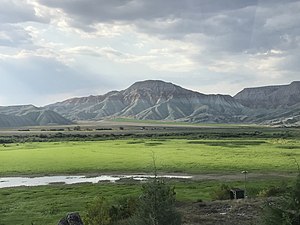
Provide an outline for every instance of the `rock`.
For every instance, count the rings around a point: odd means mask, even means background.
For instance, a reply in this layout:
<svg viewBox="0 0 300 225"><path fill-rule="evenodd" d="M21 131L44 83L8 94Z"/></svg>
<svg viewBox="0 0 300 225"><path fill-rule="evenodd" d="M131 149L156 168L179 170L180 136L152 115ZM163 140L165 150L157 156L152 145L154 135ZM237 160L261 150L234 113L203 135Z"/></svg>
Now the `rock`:
<svg viewBox="0 0 300 225"><path fill-rule="evenodd" d="M62 218L59 222L58 225L84 225L79 214L80 213L69 213L65 216L67 217Z"/></svg>
<svg viewBox="0 0 300 225"><path fill-rule="evenodd" d="M228 95L207 95L180 87L174 84L158 80L148 80L135 83L125 90L110 92L104 95L92 96L78 98L74 98L46 106L46 109L57 112L71 120L102 120L103 118L120 117L133 118L143 120L176 120L188 122L215 122L219 123L234 122L241 122L239 118L245 116L244 111L248 110L232 97Z"/></svg>
<svg viewBox="0 0 300 225"><path fill-rule="evenodd" d="M66 218L62 218L59 222L58 225L69 225L69 224Z"/></svg>
<svg viewBox="0 0 300 225"><path fill-rule="evenodd" d="M263 108L266 109L288 109L293 106L299 104L300 100L300 81L295 81L290 84L286 85L269 86L252 88L246 88L234 96L235 99L243 105L250 108L255 109Z"/></svg>

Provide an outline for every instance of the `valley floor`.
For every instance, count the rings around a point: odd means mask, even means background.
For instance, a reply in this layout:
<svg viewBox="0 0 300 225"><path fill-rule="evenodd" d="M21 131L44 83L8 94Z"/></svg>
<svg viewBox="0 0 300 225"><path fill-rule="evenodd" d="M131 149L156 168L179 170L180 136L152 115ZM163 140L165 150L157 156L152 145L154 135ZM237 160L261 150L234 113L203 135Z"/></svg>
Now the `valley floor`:
<svg viewBox="0 0 300 225"><path fill-rule="evenodd" d="M203 127L187 133L169 133L164 129L152 131L141 136L125 136L122 130L119 136L112 134L88 134L80 130L81 134L49 133L37 135L35 132L18 136L14 135L0 137L3 142L0 148L0 177L17 176L29 176L69 174L110 174L153 173L153 154L156 160L156 169L163 174L190 174L194 178L190 180L169 180L171 186L175 186L178 209L182 212L184 225L211 225L215 224L234 225L242 224L246 225L257 224L265 199L258 198L260 192L267 190L271 187L288 186L293 182L297 169L296 161L300 162L300 138L299 131L295 130L256 128L204 128ZM127 195L138 196L141 192L141 184L128 179L115 184L107 183L66 185L61 184L53 184L48 186L7 188L0 189L0 225L38 224L49 225L54 224L68 212L77 211L81 214L85 212L87 203L91 202L96 196L104 196L112 201L116 198ZM213 201L212 193L223 184L230 187L243 188L245 184L243 170L250 171L247 175L247 192L250 199L235 201Z"/></svg>

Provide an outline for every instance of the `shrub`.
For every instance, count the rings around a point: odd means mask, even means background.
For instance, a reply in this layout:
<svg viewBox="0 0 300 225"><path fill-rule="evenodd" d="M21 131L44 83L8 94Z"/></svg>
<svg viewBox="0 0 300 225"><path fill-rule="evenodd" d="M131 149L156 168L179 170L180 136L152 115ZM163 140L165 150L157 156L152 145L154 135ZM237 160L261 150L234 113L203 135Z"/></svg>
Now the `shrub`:
<svg viewBox="0 0 300 225"><path fill-rule="evenodd" d="M138 202L136 198L134 197L128 196L130 197L124 197L119 199L110 207L109 214L112 222L121 221L119 220L124 220L131 217L136 213L138 206Z"/></svg>
<svg viewBox="0 0 300 225"><path fill-rule="evenodd" d="M230 199L230 188L229 186L225 184L222 184L212 192L211 196L213 200L225 200Z"/></svg>
<svg viewBox="0 0 300 225"><path fill-rule="evenodd" d="M271 186L267 188L260 191L257 196L260 197L266 197L279 196L283 194L287 191L287 189L286 185L282 185L278 186Z"/></svg>
<svg viewBox="0 0 300 225"><path fill-rule="evenodd" d="M180 214L176 211L175 206L175 195L176 195L174 187L168 186L163 180L159 179L155 176L153 180L143 185L142 190L142 194L139 199L139 207L136 215L134 219L133 224L144 225L181 225L181 218Z"/></svg>
<svg viewBox="0 0 300 225"><path fill-rule="evenodd" d="M264 209L263 224L268 225L300 225L300 172L299 172L294 186L292 189L292 191L272 202L268 202Z"/></svg>
<svg viewBox="0 0 300 225"><path fill-rule="evenodd" d="M104 197L97 197L92 203L88 204L86 213L83 217L84 224L87 225L109 225L111 220L109 213L110 206L109 205L107 201Z"/></svg>

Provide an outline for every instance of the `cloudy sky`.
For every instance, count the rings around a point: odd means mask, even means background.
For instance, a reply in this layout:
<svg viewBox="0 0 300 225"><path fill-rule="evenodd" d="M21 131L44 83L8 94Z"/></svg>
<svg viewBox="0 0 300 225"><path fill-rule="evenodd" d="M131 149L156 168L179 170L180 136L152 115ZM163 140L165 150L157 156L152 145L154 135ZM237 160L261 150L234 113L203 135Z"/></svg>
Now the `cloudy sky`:
<svg viewBox="0 0 300 225"><path fill-rule="evenodd" d="M245 87L289 83L294 80L300 80L300 1L283 0L137 0L0 0L0 105L25 104L31 103L40 106L76 96L103 94L108 91L125 89L137 80L158 79L174 83L189 89L205 93L235 94Z"/></svg>

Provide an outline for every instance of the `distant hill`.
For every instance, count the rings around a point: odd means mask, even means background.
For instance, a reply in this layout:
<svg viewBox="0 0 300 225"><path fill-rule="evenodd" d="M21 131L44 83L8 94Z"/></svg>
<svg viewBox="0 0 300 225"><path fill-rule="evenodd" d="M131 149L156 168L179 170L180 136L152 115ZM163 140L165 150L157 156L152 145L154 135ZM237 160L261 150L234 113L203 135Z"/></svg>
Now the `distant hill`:
<svg viewBox="0 0 300 225"><path fill-rule="evenodd" d="M250 121L253 122L269 124L276 125L295 125L300 126L300 81L295 81L288 85L268 86L264 87L246 88L234 96L237 101L243 105L251 109L255 110L252 116Z"/></svg>
<svg viewBox="0 0 300 225"><path fill-rule="evenodd" d="M0 107L0 127L11 127L58 124L62 125L84 120L100 120L120 117L144 120L168 120L198 123L247 123L266 124L280 126L300 126L300 81L295 81L287 85L282 85L250 88L246 88L233 97L219 94L213 95L208 95L186 89L174 84L158 80L148 80L135 83L126 89L119 91L112 91L103 95L73 98L46 106L42 109L31 105Z"/></svg>
<svg viewBox="0 0 300 225"><path fill-rule="evenodd" d="M59 114L53 111L41 108L38 108L32 105L22 105L20 106L0 106L0 127L16 127L27 126L50 125L64 125L71 124L71 121L63 117Z"/></svg>
<svg viewBox="0 0 300 225"><path fill-rule="evenodd" d="M125 90L110 92L104 95L69 99L65 101L46 106L47 109L52 110L71 120L97 120L105 118L122 117L129 117L138 119L163 120L172 120L192 122L201 122L224 123L240 122L245 118L245 114L248 109L241 104L232 97L228 95L207 95L185 89L179 86L159 80L148 80L135 83Z"/></svg>
<svg viewBox="0 0 300 225"><path fill-rule="evenodd" d="M300 81L295 81L288 85L269 86L263 87L250 88L246 88L234 96L235 99L245 106L252 108L276 109L281 108L289 108L300 103Z"/></svg>

